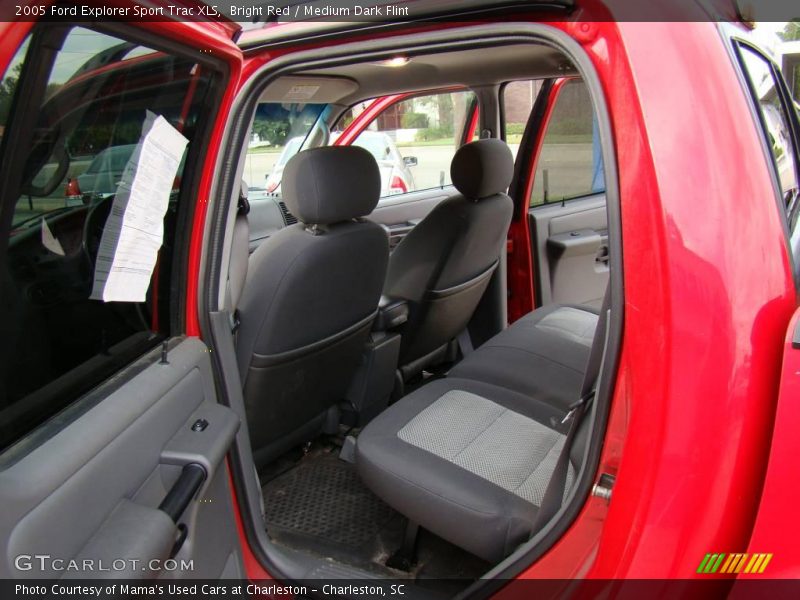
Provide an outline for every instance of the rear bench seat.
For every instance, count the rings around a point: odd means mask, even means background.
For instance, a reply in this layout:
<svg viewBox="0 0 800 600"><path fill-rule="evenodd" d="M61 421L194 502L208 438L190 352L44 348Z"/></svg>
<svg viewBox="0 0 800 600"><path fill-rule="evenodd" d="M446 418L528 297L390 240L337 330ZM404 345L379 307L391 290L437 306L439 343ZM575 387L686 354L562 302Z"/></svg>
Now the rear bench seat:
<svg viewBox="0 0 800 600"><path fill-rule="evenodd" d="M357 442L357 468L362 479L371 490L405 516L454 544L494 563L504 558L520 544L530 538L541 502L565 439L566 426L560 423L568 405L577 399L598 318L597 314L581 307L554 306L533 311L469 355L446 378L433 381L405 397L374 419L361 433ZM565 494L569 491L583 455L586 420L572 445Z"/></svg>
<svg viewBox="0 0 800 600"><path fill-rule="evenodd" d="M569 405L575 402L579 396L584 374L600 312L588 307L573 305L551 305L531 312L469 354L450 371L450 376L487 382L508 388L566 411Z"/></svg>

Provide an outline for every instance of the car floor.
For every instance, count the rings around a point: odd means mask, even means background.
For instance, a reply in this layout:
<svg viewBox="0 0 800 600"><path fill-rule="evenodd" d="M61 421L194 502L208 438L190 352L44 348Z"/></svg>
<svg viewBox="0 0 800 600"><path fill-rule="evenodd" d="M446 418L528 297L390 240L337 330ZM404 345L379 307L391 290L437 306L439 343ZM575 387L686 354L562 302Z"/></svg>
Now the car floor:
<svg viewBox="0 0 800 600"><path fill-rule="evenodd" d="M458 548L427 531L420 530L417 546L417 563L409 573L385 567L386 559L401 546L406 519L376 496L361 483L353 464L339 458L342 436L315 441L305 452L285 457L268 472L261 474L267 532L276 544L370 572L379 577L415 580L418 586L452 593L463 588L489 570L490 564Z"/></svg>

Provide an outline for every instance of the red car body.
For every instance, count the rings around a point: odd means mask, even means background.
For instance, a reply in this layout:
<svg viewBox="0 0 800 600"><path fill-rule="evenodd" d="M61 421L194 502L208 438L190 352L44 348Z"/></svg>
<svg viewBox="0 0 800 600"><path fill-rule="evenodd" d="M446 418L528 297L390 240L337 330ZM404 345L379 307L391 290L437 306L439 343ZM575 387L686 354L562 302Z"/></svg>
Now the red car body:
<svg viewBox="0 0 800 600"><path fill-rule="evenodd" d="M785 228L774 199L774 181L745 88L723 39L732 32L710 21L644 24L611 21L605 3L586 0L576 21L547 23L567 33L586 50L602 85L613 130L618 173L624 268L624 325L615 392L598 472L616 476L612 503L592 495L562 538L520 576L534 578L691 578L707 552L771 552L771 576L800 578L800 544L794 510L800 487L796 472L800 418L797 402L800 351L791 346L797 298ZM221 57L229 64L230 77L210 143L198 197L200 206L207 205L227 115L238 92L258 68L279 56L311 47L290 46L244 55L231 40L228 27L211 23L152 22L139 24L149 32ZM512 319L535 307L530 241L524 218L514 221L509 236L509 285L513 292ZM206 212L196 211L186 287L187 335L201 336L197 308ZM0 73L4 70L33 22L0 23ZM237 520L250 578L270 577L249 547L239 514ZM380 35L400 35L434 26L416 25ZM720 17L735 20L733 8L722 5ZM538 21L541 14L520 12L518 19ZM742 24L728 26L744 38L749 33ZM449 23L435 27L462 27L476 23Z"/></svg>

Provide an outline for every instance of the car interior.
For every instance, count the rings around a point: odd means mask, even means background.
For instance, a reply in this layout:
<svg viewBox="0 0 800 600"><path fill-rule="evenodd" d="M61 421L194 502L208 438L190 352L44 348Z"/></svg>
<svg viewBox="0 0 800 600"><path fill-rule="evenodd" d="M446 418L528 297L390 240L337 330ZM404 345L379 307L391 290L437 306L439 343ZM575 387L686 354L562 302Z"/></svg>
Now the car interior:
<svg viewBox="0 0 800 600"><path fill-rule="evenodd" d="M394 69L384 60L354 60L330 67L283 71L262 88L258 102L272 106L293 104L304 90L325 108L305 131L301 150L286 160L278 193L260 194L252 182L236 187L226 223L228 246L223 305L231 317L236 368L250 448L258 477L267 559L288 577L399 578L448 593L460 591L523 552L577 491L595 418L589 405L606 343L606 325L610 308L608 218L602 178L604 156L590 134L595 107L574 63L562 51L543 43L511 43L494 47L425 51L406 48ZM331 131L345 131L354 106L395 94L423 95L453 89L474 94L474 130L465 126L451 151L448 177L435 186L387 197L375 156L357 144L331 143ZM573 88L588 107L589 135L570 147L569 131L546 133L537 166L530 159L541 110L534 101L526 105L525 127L511 144L503 92L519 81L549 91L557 80ZM522 219L529 241L536 309L510 316L509 228ZM552 183L577 164L585 164L591 181L561 195ZM244 148L239 161L238 182L245 168Z"/></svg>

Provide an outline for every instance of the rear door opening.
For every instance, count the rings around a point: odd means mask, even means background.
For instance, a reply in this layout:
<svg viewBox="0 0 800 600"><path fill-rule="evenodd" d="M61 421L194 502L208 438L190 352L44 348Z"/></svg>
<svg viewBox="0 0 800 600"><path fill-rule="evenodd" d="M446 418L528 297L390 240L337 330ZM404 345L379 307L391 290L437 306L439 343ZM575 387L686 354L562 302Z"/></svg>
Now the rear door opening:
<svg viewBox="0 0 800 600"><path fill-rule="evenodd" d="M445 590L448 594L466 588L485 573L513 572L527 566L544 546L530 541L509 549L509 555L489 561L422 527L413 565L403 571L392 558L409 535L408 516L374 495L353 466L353 448L364 425L370 430L369 418L342 419L347 403L346 399L328 411L318 432L281 457L253 465L250 444L240 436L237 443L234 479L240 500L246 498L244 527L256 555L269 572L293 579L332 577L336 568L352 576L402 577L424 587L443 579L457 579L460 583ZM493 85L499 106L501 84L563 73L566 61L575 60L569 68L587 80L601 133L606 178L613 178L613 154L598 84L585 59L570 52L567 60L559 33L539 26L522 26L498 44L492 32L501 30L508 36L513 26L472 27L467 32L430 34L403 38L400 46L387 41L359 45L363 62L352 62L345 44L325 60L312 51L291 54L266 66L245 85L239 100L239 109L228 131L228 151L237 156L250 133L252 113L267 89L283 89L281 78L294 81L356 80L356 88L327 99L325 87L319 92L325 101L347 108L363 98L407 92L421 93L430 84L414 89L414 80L408 78L405 90L370 77L381 61L402 53L411 65L432 62L450 67L437 82L443 88L453 83L452 77L474 78L467 87ZM471 351L454 339L434 361L412 375L399 370L399 384L390 358L378 386L393 410L409 395L453 380L446 373ZM561 512L574 516L592 482L609 394L613 378L604 377L600 395L587 419L588 461L580 460L569 497L573 499ZM233 349L224 298L212 289L204 300L215 308L207 324L212 342ZM484 46L509 59L495 82L484 79L489 68L471 70L471 57L480 55ZM245 415L240 377L230 360L227 368L219 363L231 407ZM474 338L482 342L505 327L505 301L496 302L483 323L470 323L470 330L483 328L489 332ZM481 137L500 137L497 107L492 118L479 104ZM621 296L614 291L611 302L610 340L619 332ZM482 302L495 293L505 299L508 287L504 270L500 269ZM373 333L365 357L384 356L375 352L393 331ZM229 219L224 202L215 207L215 230L222 233ZM230 173L217 190L238 189L239 174ZM209 261L210 273L225 273L227 268L221 256ZM546 527L552 540L564 526L563 521ZM552 409L553 424L560 420L570 409ZM584 327L582 347L591 346L592 334ZM449 39L460 35L463 49L454 50ZM423 124L423 118L415 116L406 118L406 123ZM376 134L386 130L385 125L373 120ZM400 130L389 130L390 139L396 143ZM269 239L270 245L283 234L281 229ZM527 203L519 209L527 221ZM589 321L598 321L596 305ZM265 521L259 507L262 493ZM535 44L525 34L535 32ZM614 360L607 359L606 375ZM575 299L576 304L597 297ZM293 227L310 227L301 221ZM260 479L253 478L254 465ZM515 197L517 208L524 203ZM241 159L239 173L246 167Z"/></svg>

